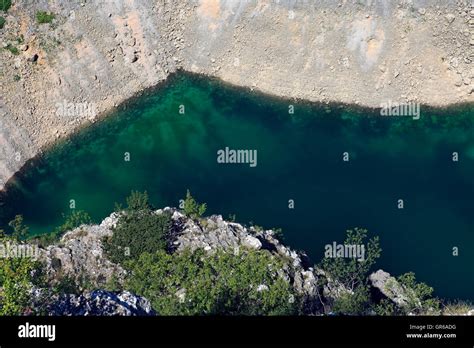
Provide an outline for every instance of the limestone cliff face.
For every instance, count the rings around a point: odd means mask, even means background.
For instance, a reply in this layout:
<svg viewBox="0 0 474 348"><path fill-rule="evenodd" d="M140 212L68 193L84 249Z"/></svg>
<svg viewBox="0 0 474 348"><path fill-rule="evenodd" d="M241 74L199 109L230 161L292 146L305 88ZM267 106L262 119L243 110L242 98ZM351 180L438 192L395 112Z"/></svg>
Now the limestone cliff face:
<svg viewBox="0 0 474 348"><path fill-rule="evenodd" d="M364 1L222 0L175 0L71 1L29 1L15 0L7 14L5 27L0 30L1 49L0 148L0 188L29 159L58 138L65 137L80 126L95 122L97 115L106 113L119 103L146 88L156 85L177 69L181 69L216 76L228 82L287 97L326 102L337 101L377 107L388 100L403 102L411 100L434 105L473 101L473 32L474 10L467 0ZM95 112L58 113L60 106L69 103L93 105ZM34 17L38 10L53 12L56 17L51 24L38 24ZM12 46L19 50L17 56L12 52Z"/></svg>

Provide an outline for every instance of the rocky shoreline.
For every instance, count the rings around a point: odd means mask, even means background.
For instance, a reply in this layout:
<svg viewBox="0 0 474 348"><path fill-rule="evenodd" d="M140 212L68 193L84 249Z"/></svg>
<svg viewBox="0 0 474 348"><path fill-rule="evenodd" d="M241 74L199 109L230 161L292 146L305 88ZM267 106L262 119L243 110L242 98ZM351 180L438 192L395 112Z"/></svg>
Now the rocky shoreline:
<svg viewBox="0 0 474 348"><path fill-rule="evenodd" d="M295 98L326 103L337 102L375 107L389 100L400 102L418 102L426 105L441 106L474 101L473 82L474 9L468 1L417 1L380 2L318 1L313 2L267 1L134 1L119 3L100 1L75 2L59 1L27 3L13 1L10 9L2 15L6 21L0 32L0 59L2 97L0 101L0 188L31 158L59 139L67 136L79 127L92 123L135 94L163 81L172 73L180 69L216 77L233 84L288 98ZM60 113L57 106L71 103L92 105L95 112ZM34 18L39 10L54 13L52 23L41 24Z"/></svg>
<svg viewBox="0 0 474 348"><path fill-rule="evenodd" d="M113 280L118 283L123 283L128 274L122 267L109 261L104 253L103 238L111 236L119 218L118 213L113 213L98 225L83 225L64 234L59 242L44 248L40 248L39 259L44 266L44 271L49 289L55 286L63 279L69 279L79 287L79 293L65 293L52 295L48 289L33 289L32 295L37 306L50 315L160 315L153 310L149 301L126 290L115 291L107 290L107 285ZM201 249L210 254L222 250L229 253L237 253L241 250L269 251L276 259L283 260L282 268L277 271L278 276L283 278L303 301L308 315L331 315L333 302L346 295L353 295L352 291L331 278L324 269L310 266L304 253L295 251L281 243L273 230L266 230L254 227L246 227L238 223L226 221L219 215L203 218L199 221L188 217L172 207L155 211L156 214L171 214L173 235L168 244L173 253L181 253L187 250ZM381 269L369 275L369 282L373 296L385 299L398 309L407 308L408 302L419 301L414 297L414 290L403 285L395 278ZM474 308L469 308L461 315L474 315ZM88 283L87 288L81 288L85 278ZM265 290L263 283L260 287ZM451 314L447 312L439 314Z"/></svg>

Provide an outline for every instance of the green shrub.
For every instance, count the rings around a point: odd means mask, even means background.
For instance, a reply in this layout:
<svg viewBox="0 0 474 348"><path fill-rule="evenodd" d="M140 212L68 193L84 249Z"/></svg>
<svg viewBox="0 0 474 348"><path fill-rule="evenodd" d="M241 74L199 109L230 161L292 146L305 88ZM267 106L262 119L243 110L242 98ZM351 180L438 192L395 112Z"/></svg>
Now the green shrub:
<svg viewBox="0 0 474 348"><path fill-rule="evenodd" d="M105 285L104 288L105 290L114 292L116 291L120 291L122 290L122 286L120 281L118 277L114 274L109 278L109 279Z"/></svg>
<svg viewBox="0 0 474 348"><path fill-rule="evenodd" d="M180 253L168 254L162 251L151 254L147 253L142 254L138 260L127 262L127 267L132 273L125 285L126 289L143 296L150 300L154 309L162 315L288 315L297 313L297 300L291 286L281 277L277 274L276 270L282 267L281 261L274 258L268 251L243 251L236 255L219 251L208 256L202 249L194 252L186 251Z"/></svg>
<svg viewBox="0 0 474 348"><path fill-rule="evenodd" d="M160 250L165 250L167 246L167 240L171 226L171 217L169 213L156 214L148 201L148 195L145 193L133 192L127 199L128 206L124 211L120 217L112 237L105 240L104 247L110 260L117 263L122 263L129 258L137 259L141 253L146 252L153 253Z"/></svg>
<svg viewBox="0 0 474 348"><path fill-rule="evenodd" d="M18 241L23 240L27 238L29 233L29 228L25 225L23 223L23 219L22 215L16 215L14 219L9 222L9 225L12 229L12 237Z"/></svg>
<svg viewBox="0 0 474 348"><path fill-rule="evenodd" d="M76 282L73 277L68 276L64 276L66 277L61 278L58 283L54 288L53 286L53 291L58 294L74 294L79 295L80 293L79 287L77 286Z"/></svg>
<svg viewBox="0 0 474 348"><path fill-rule="evenodd" d="M4 48L6 49L12 53L14 55L19 55L20 52L19 52L18 48L10 44L9 44Z"/></svg>
<svg viewBox="0 0 474 348"><path fill-rule="evenodd" d="M36 18L38 23L41 24L47 23L51 23L55 17L56 16L52 13L50 13L43 11L38 11L36 14Z"/></svg>
<svg viewBox="0 0 474 348"><path fill-rule="evenodd" d="M7 12L10 7L11 7L11 2L12 4L11 0L0 0L0 11L2 11Z"/></svg>
<svg viewBox="0 0 474 348"><path fill-rule="evenodd" d="M333 312L337 314L352 315L361 315L366 314L368 307L369 309L370 298L369 291L367 286L360 286L355 289L353 294L349 293L345 293L335 300L332 309Z"/></svg>
<svg viewBox="0 0 474 348"><path fill-rule="evenodd" d="M329 274L332 279L338 281L345 287L350 290L354 290L359 286L365 286L369 272L376 261L380 257L381 251L378 237L374 237L366 242L367 236L367 230L359 228L355 228L354 230L348 230L346 239L344 244L358 245L365 244L365 256L363 261L359 261L355 258L324 258L319 267Z"/></svg>
<svg viewBox="0 0 474 348"><path fill-rule="evenodd" d="M3 29L4 25L6 22L5 18L1 16L0 17L0 29Z"/></svg>
<svg viewBox="0 0 474 348"><path fill-rule="evenodd" d="M433 297L433 288L424 283L416 281L415 273L411 272L402 275L398 277L398 280L403 287L407 290L406 292L408 296L408 306L406 309L406 313L427 314L439 314L440 303L438 299Z"/></svg>
<svg viewBox="0 0 474 348"><path fill-rule="evenodd" d="M283 242L285 241L285 237L282 228L274 228L272 229L274 233L274 237L281 242Z"/></svg>
<svg viewBox="0 0 474 348"><path fill-rule="evenodd" d="M32 303L30 293L33 285L43 286L40 269L41 271L40 263L29 258L25 257L0 257L0 315L22 315L27 313L32 307ZM3 233L0 233L0 242L3 243L7 242L12 243L16 242L14 238L5 236Z"/></svg>
<svg viewBox="0 0 474 348"><path fill-rule="evenodd" d="M196 219L202 216L205 212L208 206L204 203L200 205L192 196L189 190L187 190L186 198L184 201L183 210L186 215L193 219Z"/></svg>
<svg viewBox="0 0 474 348"><path fill-rule="evenodd" d="M151 204L149 203L149 199L148 195L146 191L142 193L137 191L132 191L130 196L126 198L126 201L128 206L125 210L130 211L151 210L152 208Z"/></svg>
<svg viewBox="0 0 474 348"><path fill-rule="evenodd" d="M374 305L373 309L376 314L376 315L383 316L391 316L396 314L397 312L394 303L388 299L382 299L379 303Z"/></svg>
<svg viewBox="0 0 474 348"><path fill-rule="evenodd" d="M111 261L121 263L130 258L138 258L141 253L146 252L155 252L159 250L165 250L167 246L167 238L171 224L171 218L170 214L166 213L158 215L151 211L142 213L130 212L120 218L118 223L111 238L105 241L105 249Z"/></svg>
<svg viewBox="0 0 474 348"><path fill-rule="evenodd" d="M53 233L53 234L57 240L60 237L66 232L74 229L84 224L91 224L92 220L88 213L84 211L80 210L76 211L77 210L73 210L67 215L63 215L64 221L62 225L57 227Z"/></svg>
<svg viewBox="0 0 474 348"><path fill-rule="evenodd" d="M31 273L35 268L35 263L27 258L4 258L0 260L0 284L2 288L0 296L0 315L20 315L24 313L30 305L30 295L29 293L32 287L32 280Z"/></svg>
<svg viewBox="0 0 474 348"><path fill-rule="evenodd" d="M58 241L65 232L72 230L84 224L91 224L92 222L91 218L85 211L79 210L73 210L67 215L63 215L64 222L53 231L53 232L29 238L29 242L32 242L36 244L41 247L46 247Z"/></svg>

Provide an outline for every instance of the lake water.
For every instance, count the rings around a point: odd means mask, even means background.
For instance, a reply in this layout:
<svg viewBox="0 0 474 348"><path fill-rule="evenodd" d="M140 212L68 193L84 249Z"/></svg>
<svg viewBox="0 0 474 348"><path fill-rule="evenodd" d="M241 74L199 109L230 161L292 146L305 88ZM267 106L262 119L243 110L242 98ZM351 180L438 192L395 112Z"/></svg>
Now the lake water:
<svg viewBox="0 0 474 348"><path fill-rule="evenodd" d="M3 226L16 214L22 214L33 233L49 232L62 222L62 214L68 212L71 200L75 200L76 208L87 211L97 222L113 211L115 202L122 202L131 190L147 190L156 207L177 206L188 188L199 201L208 203L208 214L218 213L226 217L235 213L237 222L282 228L286 243L297 249L306 250L314 262L324 255L324 245L343 241L346 229L356 227L367 228L370 236L379 235L383 252L377 266L395 274L414 271L419 279L434 287L438 296L474 300L474 116L472 104L440 111L422 108L419 121L409 117L381 117L378 112L335 105L319 105L279 99L224 85L218 81L180 73L165 84L123 105L114 114L59 144L40 158L32 160L9 184L9 188L1 200L0 221ZM217 151L224 148L257 150L257 165L217 163ZM453 152L459 153L459 162L452 161ZM398 199L403 199L404 209L398 209ZM453 256L453 247L459 247L459 256ZM343 161L343 152L348 152L349 161ZM289 104L294 105L294 114L289 114ZM294 200L294 209L289 209L289 200Z"/></svg>

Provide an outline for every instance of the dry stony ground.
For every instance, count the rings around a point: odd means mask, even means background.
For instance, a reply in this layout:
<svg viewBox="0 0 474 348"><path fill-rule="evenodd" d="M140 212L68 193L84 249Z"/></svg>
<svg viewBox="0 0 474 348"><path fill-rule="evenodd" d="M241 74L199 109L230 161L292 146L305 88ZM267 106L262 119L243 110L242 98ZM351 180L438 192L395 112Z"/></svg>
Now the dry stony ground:
<svg viewBox="0 0 474 348"><path fill-rule="evenodd" d="M71 0L13 0L13 5L5 16L6 24L0 31L0 188L25 162L54 141L69 134L79 126L95 122L96 118L87 113L73 116L57 114L58 103L91 103L102 116L119 103L140 91L157 84L179 68L190 71L216 76L225 81L281 96L326 102L337 101L376 107L389 100L400 102L412 101L439 106L474 101L474 6L469 0L406 0L402 1L322 0L309 1L287 0ZM56 16L51 24L38 24L34 16L39 10L53 12ZM13 46L19 50L16 56L9 49Z"/></svg>

